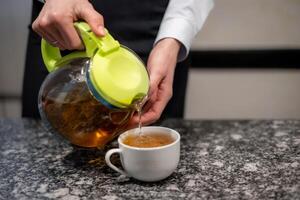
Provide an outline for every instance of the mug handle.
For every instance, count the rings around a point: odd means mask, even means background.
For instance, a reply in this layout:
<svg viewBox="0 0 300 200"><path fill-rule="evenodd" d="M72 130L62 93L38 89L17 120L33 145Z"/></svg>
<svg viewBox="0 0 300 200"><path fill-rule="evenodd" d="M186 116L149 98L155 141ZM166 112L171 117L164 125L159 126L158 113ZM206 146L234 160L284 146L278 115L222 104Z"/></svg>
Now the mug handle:
<svg viewBox="0 0 300 200"><path fill-rule="evenodd" d="M117 153L121 155L122 154L122 150L118 148L114 148L116 149L112 149L107 152L105 156L105 159L106 163L109 167L123 175L128 176L128 175L125 171L118 168L114 165L111 163L110 158L112 154Z"/></svg>

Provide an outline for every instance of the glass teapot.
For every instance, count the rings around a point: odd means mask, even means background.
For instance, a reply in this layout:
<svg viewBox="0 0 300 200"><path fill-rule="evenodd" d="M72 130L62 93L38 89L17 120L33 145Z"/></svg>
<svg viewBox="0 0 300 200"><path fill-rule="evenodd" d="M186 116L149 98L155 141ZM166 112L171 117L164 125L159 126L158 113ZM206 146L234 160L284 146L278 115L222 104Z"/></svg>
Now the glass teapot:
<svg viewBox="0 0 300 200"><path fill-rule="evenodd" d="M98 37L93 34L89 26L84 22L75 22L75 26L85 46L85 51L76 51L64 56L61 56L60 50L43 40L41 46L43 60L49 72L40 89L38 101L40 114L42 119L50 130L61 135L74 145L85 147L96 147L101 148L124 130L136 109L136 105L141 104L146 98L149 88L149 79L148 74L144 65L140 58L132 51L126 47L119 44L107 31L105 37Z"/></svg>

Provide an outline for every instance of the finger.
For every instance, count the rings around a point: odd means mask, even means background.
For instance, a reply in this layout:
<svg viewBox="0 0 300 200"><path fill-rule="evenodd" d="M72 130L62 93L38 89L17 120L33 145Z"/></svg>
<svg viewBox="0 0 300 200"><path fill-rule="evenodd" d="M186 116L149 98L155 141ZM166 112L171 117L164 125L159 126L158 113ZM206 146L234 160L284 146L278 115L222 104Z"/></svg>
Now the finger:
<svg viewBox="0 0 300 200"><path fill-rule="evenodd" d="M65 49L64 45L63 45L62 41L57 33L54 33L55 28L52 26L48 19L42 17L37 19L36 19L32 25L33 30L36 32L49 43L54 46L58 47L63 50Z"/></svg>
<svg viewBox="0 0 300 200"><path fill-rule="evenodd" d="M43 38L50 43L52 42L50 41L55 41L55 38L54 38L45 32L41 26L38 19L36 20L32 23L32 29L42 38Z"/></svg>
<svg viewBox="0 0 300 200"><path fill-rule="evenodd" d="M85 20L90 26L93 32L94 33L99 36L103 36L105 35L104 26L104 21L103 16L96 11L94 9L92 6L82 8L81 6L79 13L78 13L81 19Z"/></svg>
<svg viewBox="0 0 300 200"><path fill-rule="evenodd" d="M143 118L144 114L145 113L149 112L149 111L156 99L156 97L153 93L153 95L149 96L148 100L143 107L141 111L142 113L141 118L141 122L143 126L144 123L142 122L144 122L142 118ZM137 112L136 112L131 119L129 123L129 127L131 128L137 126L139 122L139 116Z"/></svg>
<svg viewBox="0 0 300 200"><path fill-rule="evenodd" d="M66 28L65 26L69 25L67 24L72 24L72 28L74 29L73 25L73 21L63 17L63 15L55 13L50 13L52 14L46 15L41 17L39 21L39 26L41 30L49 35L51 35L55 40L53 41L56 41L60 44L58 45L62 47L65 49L71 49L69 43L70 45L69 38L67 37L65 37L63 33Z"/></svg>
<svg viewBox="0 0 300 200"><path fill-rule="evenodd" d="M39 35L40 36L44 39L50 44L53 46L60 48L62 50L64 50L65 49L63 45L51 35L48 33L41 30L36 30L36 31Z"/></svg>
<svg viewBox="0 0 300 200"><path fill-rule="evenodd" d="M161 84L165 87L164 88L158 95L156 99L155 95L150 98L143 109L144 112L142 113L141 120L142 125L148 125L153 123L157 121L160 117L163 111L166 106L172 95L172 92L170 92L165 83L163 83ZM135 126L139 123L139 118L136 114L131 120L129 126L131 128Z"/></svg>
<svg viewBox="0 0 300 200"><path fill-rule="evenodd" d="M144 114L141 119L141 122L143 126L149 125L157 121L160 117L161 113L159 113L159 114L154 111L155 110L151 110L145 113Z"/></svg>
<svg viewBox="0 0 300 200"><path fill-rule="evenodd" d="M51 24L47 30L48 35L49 35L53 38L55 39L52 41L57 43L57 45L54 45L60 48L62 50L63 50L67 49L67 45L64 43L66 43L64 39L61 35L57 28L56 28L54 24Z"/></svg>
<svg viewBox="0 0 300 200"><path fill-rule="evenodd" d="M51 34L48 30L48 32L42 30L38 31L43 35L43 37L47 42L53 46L57 47L62 50L65 50L66 49L60 38L58 38L57 34L53 35L55 34Z"/></svg>
<svg viewBox="0 0 300 200"><path fill-rule="evenodd" d="M142 123L147 125L148 124L153 123L159 119L164 109L171 98L172 96L172 86L168 84L164 83L162 83L164 87L161 89L157 95L157 98L150 101L148 105L145 106L145 114L144 112L141 119Z"/></svg>
<svg viewBox="0 0 300 200"><path fill-rule="evenodd" d="M57 40L55 41L57 41L59 46L58 47L62 50L68 49L67 48L67 47L65 43L65 41L59 31L60 30L58 30L54 27L52 31L53 31L53 35L54 33Z"/></svg>
<svg viewBox="0 0 300 200"><path fill-rule="evenodd" d="M56 24L57 28L57 30L62 38L64 42L65 47L70 50L75 49L84 49L84 47L80 38L74 26L72 21L67 20L62 23L58 23Z"/></svg>
<svg viewBox="0 0 300 200"><path fill-rule="evenodd" d="M137 118L136 120L136 117L133 117L128 123L126 127L126 129L131 129L137 127L139 122Z"/></svg>
<svg viewBox="0 0 300 200"><path fill-rule="evenodd" d="M158 120L161 114L161 112L156 112L154 107L154 103L148 103L148 108L146 108L141 117L141 121L142 125L148 125L155 122L157 120ZM137 114L131 119L130 124L132 126L137 126L139 122L139 117ZM149 108L151 109L148 109Z"/></svg>

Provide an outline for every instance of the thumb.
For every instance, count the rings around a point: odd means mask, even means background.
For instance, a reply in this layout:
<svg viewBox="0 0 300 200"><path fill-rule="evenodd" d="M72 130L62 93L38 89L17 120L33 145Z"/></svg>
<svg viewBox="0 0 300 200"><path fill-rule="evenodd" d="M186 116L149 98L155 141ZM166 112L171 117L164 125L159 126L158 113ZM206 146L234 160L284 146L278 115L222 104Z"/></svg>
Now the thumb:
<svg viewBox="0 0 300 200"><path fill-rule="evenodd" d="M80 11L80 17L89 24L94 34L95 34L98 36L104 36L105 34L104 25L104 21L103 16L96 11L91 5L89 8L82 8Z"/></svg>

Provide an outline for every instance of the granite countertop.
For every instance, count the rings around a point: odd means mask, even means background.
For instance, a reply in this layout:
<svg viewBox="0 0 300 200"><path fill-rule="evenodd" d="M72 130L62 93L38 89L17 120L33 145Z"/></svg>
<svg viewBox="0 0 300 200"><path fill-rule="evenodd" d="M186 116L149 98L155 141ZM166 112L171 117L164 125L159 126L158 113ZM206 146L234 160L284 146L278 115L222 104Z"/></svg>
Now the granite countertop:
<svg viewBox="0 0 300 200"><path fill-rule="evenodd" d="M76 149L56 136L46 131L39 121L24 119L11 120L7 119L1 119L0 126L0 199L75 199L104 199L108 200L121 199L275 199L300 199L300 121L272 121L268 120L258 121L254 120L246 121L239 120L235 121L193 121L169 120L162 122L163 126L174 128L180 132L182 137L181 146L181 159L177 170L168 178L162 181L154 183L146 183L122 177L104 164L103 156L106 151ZM116 146L114 141L108 148Z"/></svg>

